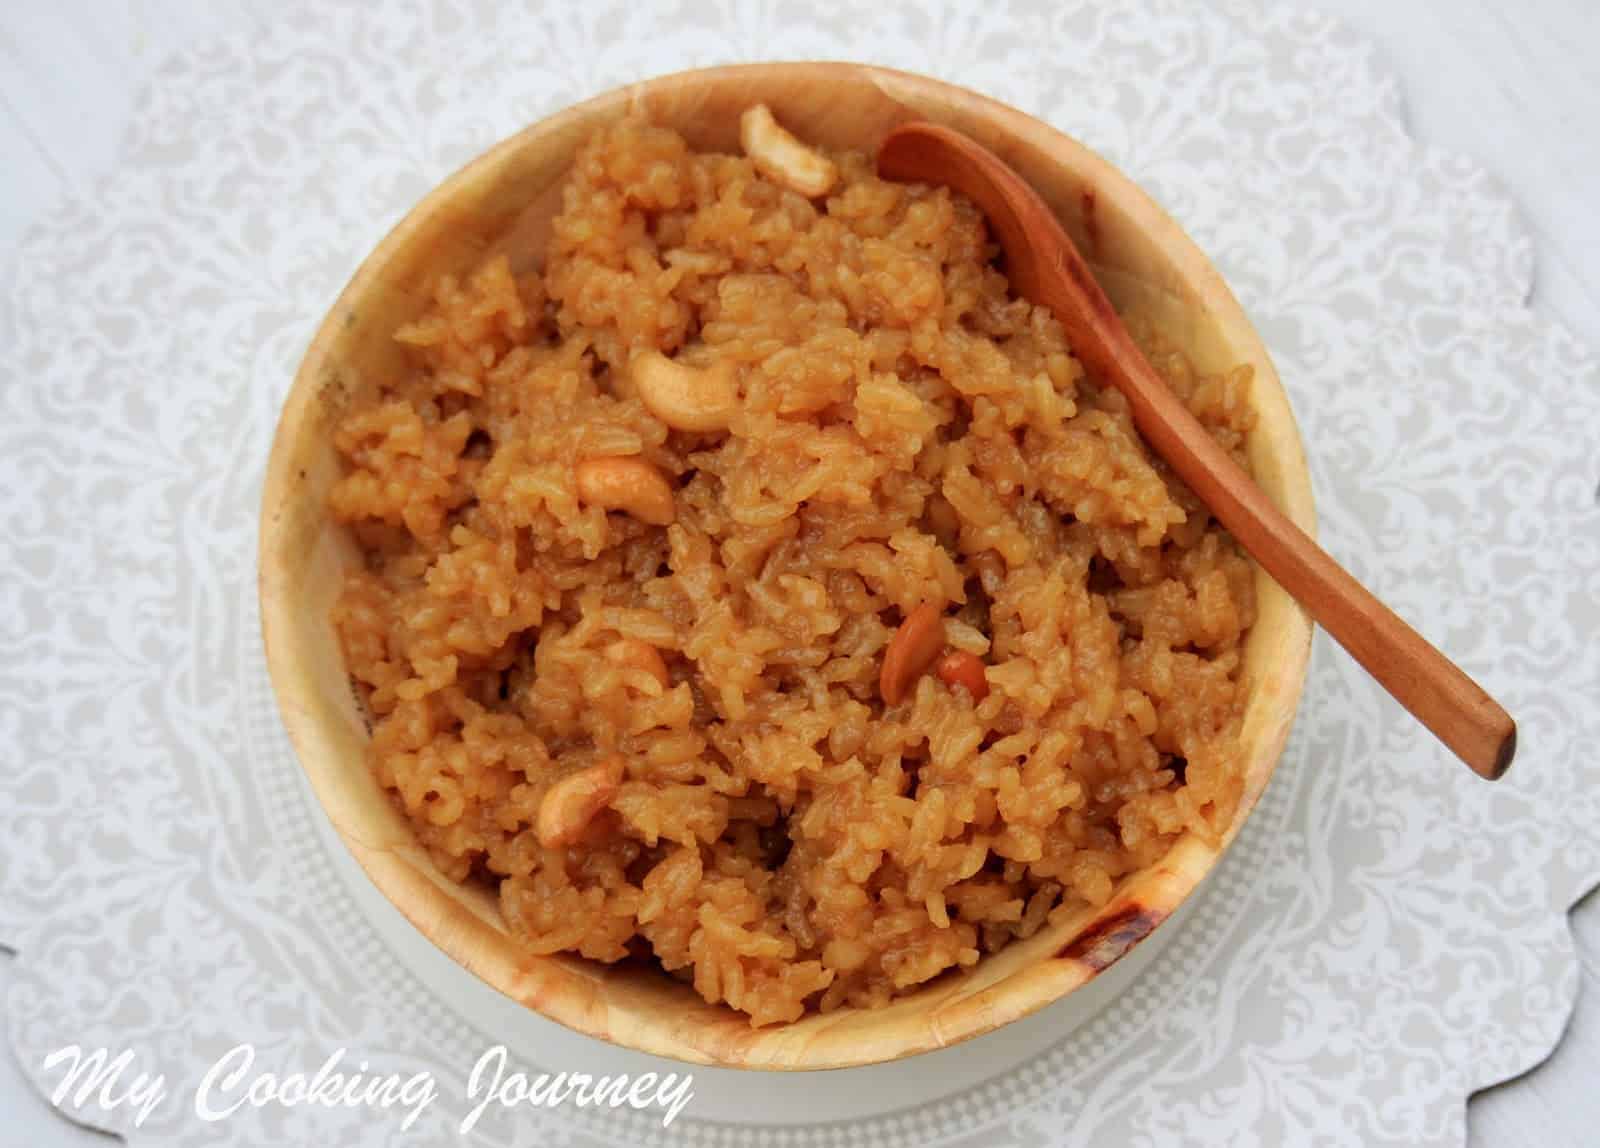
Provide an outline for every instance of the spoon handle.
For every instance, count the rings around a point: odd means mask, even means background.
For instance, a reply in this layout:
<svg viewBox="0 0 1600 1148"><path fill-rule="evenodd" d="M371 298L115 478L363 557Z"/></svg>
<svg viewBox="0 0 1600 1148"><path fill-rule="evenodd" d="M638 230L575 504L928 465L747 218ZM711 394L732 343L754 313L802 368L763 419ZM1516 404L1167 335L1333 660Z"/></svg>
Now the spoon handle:
<svg viewBox="0 0 1600 1148"><path fill-rule="evenodd" d="M1513 719L1486 691L1362 585L1281 512L1170 391L1122 330L1106 335L1128 345L1114 349L1130 371L1126 393L1141 433L1257 562L1398 701L1476 773L1494 781L1508 769L1515 751L1516 729Z"/></svg>
<svg viewBox="0 0 1600 1148"><path fill-rule="evenodd" d="M1069 236L1044 201L1009 165L965 135L941 126L918 122L903 125L890 134L879 151L879 169L891 178L928 178L932 169L976 200L997 232L1005 251L1025 257L1008 260L1013 284L1023 296L1054 311L1076 353L1092 371L1125 393L1140 433L1257 562L1394 697L1478 775L1493 780L1505 773L1515 752L1516 726L1509 714L1472 679L1352 577L1281 511L1203 427L1144 357Z"/></svg>
<svg viewBox="0 0 1600 1148"><path fill-rule="evenodd" d="M1515 752L1516 726L1509 714L1478 684L1356 580L1279 509L1205 429L1154 370L1135 343L1063 230L1059 274L1040 274L1044 300L1061 320L1072 344L1101 377L1119 380L1141 434L1257 562L1405 708L1480 776L1492 780L1504 774Z"/></svg>

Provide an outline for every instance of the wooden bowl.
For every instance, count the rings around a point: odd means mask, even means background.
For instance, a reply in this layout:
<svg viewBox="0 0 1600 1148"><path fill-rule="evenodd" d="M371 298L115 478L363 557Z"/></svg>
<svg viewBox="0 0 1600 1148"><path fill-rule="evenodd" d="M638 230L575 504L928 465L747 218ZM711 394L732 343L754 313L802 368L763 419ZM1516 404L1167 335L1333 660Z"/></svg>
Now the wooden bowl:
<svg viewBox="0 0 1600 1148"><path fill-rule="evenodd" d="M803 140L871 152L892 125L918 117L946 123L977 138L1016 167L1055 208L1120 309L1149 313L1203 370L1251 363L1257 424L1247 446L1255 476L1278 505L1308 531L1314 527L1310 485L1293 416L1263 344L1218 273L1175 223L1126 177L1074 140L1011 108L959 88L914 75L850 64L775 64L710 69L665 77L607 93L525 129L466 166L423 200L367 258L318 331L294 382L280 421L265 483L260 542L260 589L267 659L287 730L331 822L375 883L421 932L468 969L516 1001L582 1033L631 1048L702 1064L763 1069L821 1069L877 1063L943 1047L996 1028L1064 997L1123 956L1163 922L1217 863L1221 849L1186 835L1159 865L1125 879L1107 906L1085 911L879 1010L842 1010L759 1031L730 1009L705 1003L687 986L640 966L609 967L576 957L529 957L510 940L493 892L441 877L363 759L368 735L329 616L346 567L357 560L352 543L324 507L341 467L330 441L338 413L358 386L403 368L393 331L425 307L428 285L442 272L463 272L493 249L509 250L514 264L537 265L572 155L596 129L635 108L680 132L697 148L736 152L739 111L763 101ZM1226 840L1234 836L1273 773L1302 689L1312 629L1306 614L1270 580L1257 573L1259 613L1243 659L1250 692L1242 728L1246 791Z"/></svg>

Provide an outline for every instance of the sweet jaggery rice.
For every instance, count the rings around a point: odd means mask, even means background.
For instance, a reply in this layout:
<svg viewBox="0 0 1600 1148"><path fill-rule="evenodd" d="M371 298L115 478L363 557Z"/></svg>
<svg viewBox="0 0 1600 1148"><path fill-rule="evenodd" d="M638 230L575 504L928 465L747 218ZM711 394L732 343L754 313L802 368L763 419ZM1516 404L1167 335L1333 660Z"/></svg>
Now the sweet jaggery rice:
<svg viewBox="0 0 1600 1148"><path fill-rule="evenodd" d="M365 552L334 612L349 666L374 720L370 764L450 878L496 882L506 921L527 952L647 958L763 1025L845 1005L874 1006L1038 930L1052 913L1105 903L1119 877L1160 858L1184 829L1215 839L1238 803L1239 657L1254 610L1250 568L1234 544L1136 436L1123 398L1086 377L1053 318L1010 295L979 213L947 190L878 181L866 157L839 154L833 191L810 200L761 175L746 157L693 153L675 132L628 120L591 139L573 168L542 274L514 274L503 256L438 284L431 308L397 333L415 364L352 403L336 432L348 469L330 500ZM650 350L735 373L738 400L724 431L670 431L635 395L629 358ZM901 620L925 601L943 610L946 648L981 658L988 692L976 704L956 673L924 671L891 708L879 696L880 661ZM1169 384L1236 457L1249 424L1249 369L1203 378L1150 330L1138 335ZM670 526L580 502L573 473L588 459L644 459L673 489ZM605 805L564 848L540 844L540 802L557 782L586 770L584 803Z"/></svg>

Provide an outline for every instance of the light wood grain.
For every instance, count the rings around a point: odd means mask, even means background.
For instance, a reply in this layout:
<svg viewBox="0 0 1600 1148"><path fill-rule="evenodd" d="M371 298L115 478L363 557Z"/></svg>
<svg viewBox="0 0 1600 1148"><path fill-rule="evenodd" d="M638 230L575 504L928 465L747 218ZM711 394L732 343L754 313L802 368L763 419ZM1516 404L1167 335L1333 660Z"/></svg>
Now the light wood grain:
<svg viewBox="0 0 1600 1148"><path fill-rule="evenodd" d="M355 551L325 511L326 495L340 468L331 443L331 426L351 394L401 367L393 330L423 307L426 287L440 273L461 271L491 250L508 250L514 264L537 265L558 188L578 145L600 126L636 109L684 133L695 147L733 151L740 110L763 101L801 138L833 148L872 150L895 124L918 117L943 122L1005 150L1073 228L1097 228L1099 272L1119 306L1151 312L1204 370L1249 362L1257 372L1252 401L1259 417L1248 448L1265 491L1305 530L1313 524L1309 484L1294 421L1266 351L1219 277L1185 235L1136 187L1085 148L1026 116L965 91L914 76L850 65L800 64L719 69L665 78L613 92L536 125L473 162L420 204L367 260L329 315L303 363L282 417L265 485L261 541L261 595L268 659L284 718L308 775L336 828L379 887L435 943L505 994L573 1028L616 1043L693 1062L775 1069L828 1068L882 1061L952 1044L1034 1011L1088 981L1163 922L1215 864L1220 849L1189 835L1160 864L1127 879L1104 909L1083 912L880 1011L845 1010L762 1031L665 976L635 967L610 968L572 957L529 957L508 937L492 893L442 878L370 773L363 755L367 733L343 667L328 612ZM1232 838L1272 773L1297 706L1308 656L1310 625L1302 610L1268 579L1258 579L1259 614L1246 649L1244 669L1251 691L1243 728L1244 800L1223 844ZM1092 222L1080 214L1087 197L1100 205Z"/></svg>

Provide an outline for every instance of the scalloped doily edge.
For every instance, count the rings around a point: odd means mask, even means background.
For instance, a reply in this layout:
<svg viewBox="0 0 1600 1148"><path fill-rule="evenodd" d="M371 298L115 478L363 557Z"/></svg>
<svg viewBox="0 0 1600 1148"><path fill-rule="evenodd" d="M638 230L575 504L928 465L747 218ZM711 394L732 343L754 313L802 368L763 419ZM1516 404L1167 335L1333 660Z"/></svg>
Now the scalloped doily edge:
<svg viewBox="0 0 1600 1148"><path fill-rule="evenodd" d="M1533 231L1524 208L1505 180L1476 155L1429 144L1416 138L1404 79L1390 54L1377 39L1334 14L1318 13L1330 26L1363 43L1371 54L1374 69L1383 78L1393 123L1415 157L1444 156L1480 181L1483 198L1496 201L1503 212L1507 246L1515 251L1518 278L1511 296L1533 325L1548 338L1563 338L1581 347L1588 344L1563 319L1535 307L1539 261ZM1575 882L1565 903L1550 906L1561 917L1556 977L1552 982L1563 996L1560 1018L1541 1046L1521 1065L1506 1075L1491 1072L1486 1079L1468 1072L1468 1086L1459 1103L1464 1119L1474 1095L1529 1076L1548 1061L1559 1048L1575 1017L1581 974L1572 914L1583 900L1600 890L1600 870ZM1525 945L1522 952L1529 955L1533 946ZM1534 960L1526 963L1541 968Z"/></svg>
<svg viewBox="0 0 1600 1148"><path fill-rule="evenodd" d="M1389 118L1414 157L1443 156L1480 181L1482 194L1504 211L1503 226L1508 248L1516 252L1518 280L1509 297L1537 331L1582 347L1588 344L1564 320L1537 307L1534 298L1539 283L1537 250L1525 210L1504 180L1482 160L1471 154L1424 143L1413 133L1405 83L1391 56L1375 38L1336 16L1311 9L1302 9L1367 48L1376 74L1383 83ZM1555 962L1525 962L1539 971L1555 971L1556 978L1542 978L1563 996L1559 1018L1525 1062L1507 1073L1483 1079L1465 1075L1466 1088L1458 1104L1463 1126L1470 1099L1478 1093L1523 1078L1548 1062L1571 1027L1579 994L1579 960L1571 914L1580 902L1600 889L1600 871L1576 880L1565 896L1566 904L1550 906L1562 918ZM24 1058L11 1022L10 1002L30 966L28 936L45 926L47 918L29 918L20 906L0 905L0 943L0 959L13 961L12 980L0 1018L6 1050L44 1103L50 1105L51 1086L43 1077L43 1067ZM114 176L131 148L130 131L125 127L106 167L77 187L68 189L25 228L15 248L0 255L13 260L45 221L72 203L89 198ZM241 26L221 36L209 35L170 51L151 65L141 80L132 105L134 112L150 99L152 89L173 62L216 41L242 37L259 18L251 14ZM133 1148L154 1144L153 1135L129 1128L120 1111L99 1122L51 1105L59 1118L84 1129L121 1138ZM0 838L0 863L9 862L8 841ZM1227 10L1227 19L1239 20L1242 13L1236 8ZM1255 0L1244 0L1243 7L1259 8ZM1532 953L1533 945L1523 945L1523 954Z"/></svg>
<svg viewBox="0 0 1600 1148"><path fill-rule="evenodd" d="M1375 71L1382 77L1389 102L1388 112L1400 136L1416 156L1434 155L1450 158L1482 182L1486 199L1494 199L1506 213L1507 246L1516 252L1517 281L1512 295L1519 307L1583 344L1583 340L1559 317L1536 311L1533 301L1538 285L1538 255L1534 232L1525 209L1504 178L1476 155L1431 144L1419 139L1413 124L1411 105L1404 78L1391 53L1379 40L1336 15L1317 12L1327 23L1366 45L1374 62ZM1596 874L1596 887L1600 887L1600 874Z"/></svg>

